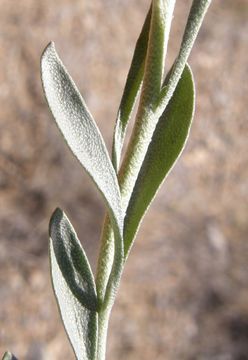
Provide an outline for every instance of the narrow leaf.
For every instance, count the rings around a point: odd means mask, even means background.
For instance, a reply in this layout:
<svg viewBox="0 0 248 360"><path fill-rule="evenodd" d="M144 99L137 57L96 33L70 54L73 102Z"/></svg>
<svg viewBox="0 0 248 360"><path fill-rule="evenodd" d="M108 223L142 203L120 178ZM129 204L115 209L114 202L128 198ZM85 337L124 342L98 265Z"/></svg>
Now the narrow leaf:
<svg viewBox="0 0 248 360"><path fill-rule="evenodd" d="M175 89L184 69L187 62L197 36L204 18L209 6L210 6L211 0L193 0L189 15L183 37L179 52L173 67L169 78L167 84L163 87L158 104L157 112L162 113L166 107Z"/></svg>
<svg viewBox="0 0 248 360"><path fill-rule="evenodd" d="M17 360L17 358L12 354L8 351L6 352L5 353L2 359L3 360Z"/></svg>
<svg viewBox="0 0 248 360"><path fill-rule="evenodd" d="M117 116L116 124L114 134L112 154L113 162L116 171L118 170L126 129L140 88L143 79L144 71L145 60L147 49L149 35L149 31L151 18L151 7L150 7L143 26L142 30L138 39L136 45L130 68L128 74L123 94Z"/></svg>
<svg viewBox="0 0 248 360"><path fill-rule="evenodd" d="M195 99L194 84L192 73L188 65L186 65L181 78L171 99L166 109L160 119L154 133L141 169L136 182L128 207L124 225L124 247L125 257L127 257L131 246L140 223L146 211L164 179L175 163L184 148L189 132L193 116Z"/></svg>
<svg viewBox="0 0 248 360"><path fill-rule="evenodd" d="M123 223L123 216L122 212L119 188L116 174L110 159L104 142L100 133L84 101L70 76L56 53L53 43L50 43L45 50L41 59L41 73L44 91L50 108L57 124L70 148L95 183L102 194L108 207L111 221L115 234L115 257L111 275L111 291L115 291L116 285L119 281L119 277L123 260L123 243L122 239Z"/></svg>
<svg viewBox="0 0 248 360"><path fill-rule="evenodd" d="M50 234L50 256L52 281L55 294L63 322L71 344L78 359L85 359L89 360L94 359L97 345L97 300L94 279L87 258L74 230L67 217L60 209L56 209L51 219L49 232Z"/></svg>

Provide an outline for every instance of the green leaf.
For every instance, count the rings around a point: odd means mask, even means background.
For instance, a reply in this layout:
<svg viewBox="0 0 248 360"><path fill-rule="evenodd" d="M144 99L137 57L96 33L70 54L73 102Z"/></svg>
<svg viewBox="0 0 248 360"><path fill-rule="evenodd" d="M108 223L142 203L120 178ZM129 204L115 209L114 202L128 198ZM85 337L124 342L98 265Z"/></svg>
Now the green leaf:
<svg viewBox="0 0 248 360"><path fill-rule="evenodd" d="M113 144L112 155L114 166L117 172L119 167L121 152L123 145L126 130L132 111L134 107L135 103L143 78L145 61L147 49L149 35L149 31L151 18L151 6L144 22L142 30L138 39L136 45L130 68L128 74L123 94L117 116L116 124L114 134Z"/></svg>
<svg viewBox="0 0 248 360"><path fill-rule="evenodd" d="M50 235L50 251L51 273L52 281L55 294L63 322L67 333L77 358L91 360L95 358L97 343L97 299L94 279L87 258L74 230L67 217L60 209L56 209L51 219L49 231Z"/></svg>
<svg viewBox="0 0 248 360"><path fill-rule="evenodd" d="M93 180L102 194L108 208L111 221L115 235L115 256L111 274L111 279L109 287L110 292L115 292L120 276L123 260L123 241L122 237L123 229L123 215L118 182L116 174L108 154L105 144L99 131L84 101L70 76L58 56L55 50L54 44L50 43L45 50L41 59L41 73L44 91L51 111L59 128L73 153L78 159L89 175Z"/></svg>
<svg viewBox="0 0 248 360"><path fill-rule="evenodd" d="M193 77L189 66L186 65L181 78L171 99L166 109L160 119L154 133L141 169L139 174L130 200L124 225L124 247L125 257L127 257L140 223L145 213L161 184L175 163L184 148L189 132L192 121L194 111L195 95Z"/></svg>
<svg viewBox="0 0 248 360"><path fill-rule="evenodd" d="M2 359L3 360L17 360L17 358L12 354L8 351L6 352L5 353Z"/></svg>
<svg viewBox="0 0 248 360"><path fill-rule="evenodd" d="M154 117L153 110L153 106L160 94L161 85L163 74L164 63L175 0L153 0L144 25L139 38L135 51L121 105L121 109L123 118L117 120L114 138L113 155L113 161L117 169L119 165L120 157L126 126L126 119L130 114L141 79L144 71L145 72L138 112L136 118L135 124L129 146L119 173L119 181L121 189L123 212L127 209L131 194L154 130L159 117ZM111 263L113 244L112 246L113 236L107 220L103 230L103 239L108 239L102 244L100 260L98 261L97 281L98 294L102 297L105 291L105 275L108 271L107 264ZM139 68L140 61L140 72L135 76L135 70ZM134 86L134 96L132 92L131 86ZM142 67L145 59L145 67L143 71Z"/></svg>

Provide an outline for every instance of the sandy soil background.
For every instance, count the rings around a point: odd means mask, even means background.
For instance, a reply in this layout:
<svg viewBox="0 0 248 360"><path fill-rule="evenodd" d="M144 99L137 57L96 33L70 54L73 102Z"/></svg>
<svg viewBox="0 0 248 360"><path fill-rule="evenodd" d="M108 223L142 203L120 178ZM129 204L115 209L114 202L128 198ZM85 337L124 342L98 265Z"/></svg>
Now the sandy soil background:
<svg viewBox="0 0 248 360"><path fill-rule="evenodd" d="M128 262L111 320L107 360L167 359L172 360L243 360L248 359L248 227L247 176L248 172L247 117L248 64L247 60L248 4L246 0L214 0L189 61L195 74L197 90L197 104L194 124L186 150L159 193L146 218ZM100 230L104 211L102 200L64 143L48 111L42 92L39 71L39 58L44 47L51 40L55 41L58 52L75 80L95 118L110 149L115 116L135 43L149 5L149 0L21 0L0 0L0 220L0 353L9 348L21 359L30 360L73 359L73 355L61 324L50 284L47 248L47 228L50 215L57 205L66 211L75 227L93 265L96 260ZM168 69L178 48L190 1L178 1L170 41Z"/></svg>

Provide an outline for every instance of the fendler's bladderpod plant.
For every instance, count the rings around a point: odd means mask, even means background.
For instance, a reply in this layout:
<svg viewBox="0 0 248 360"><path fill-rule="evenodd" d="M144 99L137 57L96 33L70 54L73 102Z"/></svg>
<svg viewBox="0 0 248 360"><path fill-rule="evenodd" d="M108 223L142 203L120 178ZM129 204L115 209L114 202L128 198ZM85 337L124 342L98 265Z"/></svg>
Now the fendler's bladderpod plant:
<svg viewBox="0 0 248 360"><path fill-rule="evenodd" d="M194 0L190 12L178 56L169 72L164 76L164 66L170 29L176 0L153 0L137 42L118 113L113 138L112 161L109 156L103 139L98 128L76 86L58 56L52 42L47 46L41 58L41 72L43 87L48 104L55 120L68 145L89 175L101 193L107 207L107 214L103 228L96 277L94 277L86 255L68 218L62 210L56 209L52 216L49 229L50 237L50 257L52 282L58 305L65 328L77 359L84 360L105 360L107 331L110 314L116 295L124 265L126 261L142 218L160 186L184 148L189 132L194 111L195 95L193 76L187 60L202 22L211 0ZM126 129L139 92L140 98L134 128L120 167L120 162ZM12 354L6 353L4 359L12 359Z"/></svg>

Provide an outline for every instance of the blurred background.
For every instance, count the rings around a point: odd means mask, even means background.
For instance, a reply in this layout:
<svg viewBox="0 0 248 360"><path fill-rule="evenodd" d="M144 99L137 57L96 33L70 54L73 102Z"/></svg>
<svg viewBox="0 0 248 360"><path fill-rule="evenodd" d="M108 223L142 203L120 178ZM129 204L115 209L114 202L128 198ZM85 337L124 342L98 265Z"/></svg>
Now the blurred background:
<svg viewBox="0 0 248 360"><path fill-rule="evenodd" d="M196 82L197 91L195 120L186 149L149 210L127 264L111 320L107 360L126 359L248 360L248 227L247 176L248 172L247 111L248 65L247 60L248 0L214 0L208 13L190 59ZM64 209L75 227L94 268L97 256L100 232L104 211L102 200L85 174L66 146L50 115L42 93L39 70L40 54L50 40L55 41L57 51L77 84L98 124L110 149L115 118L134 47L149 5L149 0L21 0L0 0L0 196L0 354L9 349L20 359L31 360L70 359L74 358L58 315L49 276L47 227L50 215L57 205ZM191 1L177 1L166 70L170 66L177 52Z"/></svg>

